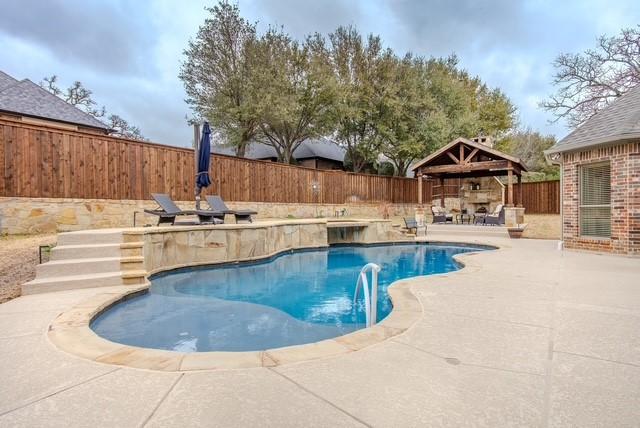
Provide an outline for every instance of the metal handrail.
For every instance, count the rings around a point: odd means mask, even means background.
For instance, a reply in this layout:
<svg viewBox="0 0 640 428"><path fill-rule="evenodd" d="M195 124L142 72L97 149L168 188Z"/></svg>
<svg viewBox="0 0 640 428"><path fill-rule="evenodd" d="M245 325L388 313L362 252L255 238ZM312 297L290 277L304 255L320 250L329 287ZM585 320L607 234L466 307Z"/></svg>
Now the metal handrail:
<svg viewBox="0 0 640 428"><path fill-rule="evenodd" d="M377 316L377 298L378 278L378 274L381 270L380 266L374 263L367 263L361 270L359 274L355 289L353 302L354 306L358 297L360 289L362 285L365 304L366 328L376 324ZM369 282L367 278L367 272L371 270L372 282L371 292L369 292Z"/></svg>

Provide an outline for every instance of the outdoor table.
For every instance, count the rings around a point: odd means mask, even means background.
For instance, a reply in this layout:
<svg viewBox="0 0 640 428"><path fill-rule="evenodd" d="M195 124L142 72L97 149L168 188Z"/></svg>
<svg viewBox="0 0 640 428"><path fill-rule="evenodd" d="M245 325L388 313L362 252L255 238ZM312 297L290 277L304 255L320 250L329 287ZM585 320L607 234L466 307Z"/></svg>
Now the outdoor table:
<svg viewBox="0 0 640 428"><path fill-rule="evenodd" d="M462 213L456 215L456 224L464 224L466 220L467 224L471 224L472 219L476 218L475 217L475 216L471 214Z"/></svg>

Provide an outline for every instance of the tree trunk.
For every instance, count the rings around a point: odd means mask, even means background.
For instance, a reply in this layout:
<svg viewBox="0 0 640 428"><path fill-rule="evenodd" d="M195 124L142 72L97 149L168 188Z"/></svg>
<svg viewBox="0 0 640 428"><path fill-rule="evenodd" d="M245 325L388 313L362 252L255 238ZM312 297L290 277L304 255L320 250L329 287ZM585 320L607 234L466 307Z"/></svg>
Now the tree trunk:
<svg viewBox="0 0 640 428"><path fill-rule="evenodd" d="M240 144L236 146L236 156L244 158L246 154L246 150L247 142L241 142Z"/></svg>
<svg viewBox="0 0 640 428"><path fill-rule="evenodd" d="M286 164L291 164L292 154L290 148L286 147L284 149L283 147L282 158L282 162Z"/></svg>
<svg viewBox="0 0 640 428"><path fill-rule="evenodd" d="M250 142L251 137L247 132L243 132L241 136L241 138L237 146L236 147L236 156L245 158L246 154L246 150L251 141Z"/></svg>

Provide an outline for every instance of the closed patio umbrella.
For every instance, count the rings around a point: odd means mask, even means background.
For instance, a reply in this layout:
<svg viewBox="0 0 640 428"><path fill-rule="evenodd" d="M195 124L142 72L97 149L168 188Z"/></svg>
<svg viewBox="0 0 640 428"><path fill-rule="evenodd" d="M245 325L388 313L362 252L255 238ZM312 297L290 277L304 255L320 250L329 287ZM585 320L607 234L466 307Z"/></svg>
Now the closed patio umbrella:
<svg viewBox="0 0 640 428"><path fill-rule="evenodd" d="M203 187L207 187L212 183L209 175L210 157L210 128L208 122L204 122L202 133L202 135L198 149L198 157L195 194L196 198L196 208L200 210L200 195Z"/></svg>

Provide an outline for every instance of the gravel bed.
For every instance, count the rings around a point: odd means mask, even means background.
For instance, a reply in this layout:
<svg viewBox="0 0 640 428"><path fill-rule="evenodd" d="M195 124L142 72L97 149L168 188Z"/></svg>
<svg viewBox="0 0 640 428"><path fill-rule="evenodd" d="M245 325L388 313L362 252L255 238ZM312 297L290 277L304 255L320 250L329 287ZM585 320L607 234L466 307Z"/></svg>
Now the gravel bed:
<svg viewBox="0 0 640 428"><path fill-rule="evenodd" d="M20 285L34 278L35 276L35 270L38 263L38 249L40 245L50 245L56 242L56 234L48 235L10 236L0 236L0 303L7 301L20 295Z"/></svg>

